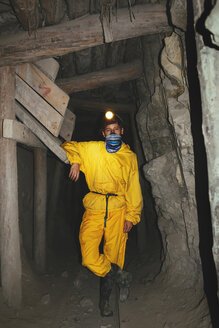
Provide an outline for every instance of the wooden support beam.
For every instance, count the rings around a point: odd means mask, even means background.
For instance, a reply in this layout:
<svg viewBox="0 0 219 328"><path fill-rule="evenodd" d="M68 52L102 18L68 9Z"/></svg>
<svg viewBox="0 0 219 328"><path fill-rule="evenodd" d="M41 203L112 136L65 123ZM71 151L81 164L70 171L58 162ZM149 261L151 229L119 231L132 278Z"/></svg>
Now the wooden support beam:
<svg viewBox="0 0 219 328"><path fill-rule="evenodd" d="M5 121L0 118L0 138L4 137L3 136L3 121Z"/></svg>
<svg viewBox="0 0 219 328"><path fill-rule="evenodd" d="M48 59L44 59L34 62L34 65L38 67L48 78L54 82L58 73L59 69L59 63L53 58L46 58Z"/></svg>
<svg viewBox="0 0 219 328"><path fill-rule="evenodd" d="M10 139L34 148L39 148L46 149L46 148L34 134L23 124L22 123L15 120L8 119L4 119L3 122L2 129L3 127L3 133L2 133L4 138Z"/></svg>
<svg viewBox="0 0 219 328"><path fill-rule="evenodd" d="M39 148L35 148L34 151L34 259L37 271L42 273L45 272L46 266L46 215L47 193L47 151Z"/></svg>
<svg viewBox="0 0 219 328"><path fill-rule="evenodd" d="M38 29L35 35L30 36L25 32L18 33L0 37L0 66L11 65L15 65L19 63L34 61L45 58L56 56L60 56L68 53L103 44L104 40L102 27L98 13L93 15L87 15L65 23ZM165 6L158 4L146 4L142 5L133 6L133 11L136 18L130 21L129 10L126 8L118 9L117 13L117 17L111 16L112 36L112 42L149 34L168 32L172 30L169 26Z"/></svg>
<svg viewBox="0 0 219 328"><path fill-rule="evenodd" d="M20 103L26 108L27 108L29 112L41 122L53 135L58 136L63 122L63 116L59 113L50 105L39 95L26 83L16 74L15 80L16 78L16 89L15 96L16 100Z"/></svg>
<svg viewBox="0 0 219 328"><path fill-rule="evenodd" d="M67 109L65 114L63 123L60 131L60 135L63 139L67 141L71 141L71 140L75 125L76 116L73 112L68 109Z"/></svg>
<svg viewBox="0 0 219 328"><path fill-rule="evenodd" d="M34 65L30 64L24 64L16 66L16 74L26 83L42 97L52 106L64 117L69 100L69 96L62 90ZM39 105L37 108L37 113L39 110Z"/></svg>
<svg viewBox="0 0 219 328"><path fill-rule="evenodd" d="M64 172L64 164L59 161L55 161L55 167L54 167L52 183L50 184L50 188L48 191L48 209L47 213L48 217L47 221L48 223L48 229L51 233L55 235L55 232L57 228L56 225L55 221L58 209L59 204L59 200L60 194L62 187ZM66 202L67 204L67 199ZM49 245L52 246L54 245Z"/></svg>
<svg viewBox="0 0 219 328"><path fill-rule="evenodd" d="M62 142L57 138L55 137L46 129L19 104L16 101L15 107L15 111L16 115L33 133L51 150L59 159L65 163L69 164L66 153L60 146Z"/></svg>
<svg viewBox="0 0 219 328"><path fill-rule="evenodd" d="M18 219L18 188L17 165L17 156L16 141L0 138L0 170L1 174L0 185L0 230L1 236L0 240L1 262L1 283L4 297L8 305L16 308L20 306L22 297L21 282L21 265L20 242L20 237ZM0 68L0 96L1 100L0 109L0 119L15 119L14 107L15 87L15 73L13 68L9 67Z"/></svg>
<svg viewBox="0 0 219 328"><path fill-rule="evenodd" d="M130 104L109 103L95 101L92 99L85 99L85 100L78 98L72 98L70 102L70 106L75 109L73 110L80 109L90 111L99 111L104 112L107 110L111 110L117 112L134 112L138 109L136 109L136 105L134 103Z"/></svg>
<svg viewBox="0 0 219 328"><path fill-rule="evenodd" d="M70 94L76 92L93 89L106 85L114 83L121 83L127 81L136 79L140 77L143 73L143 69L141 60L135 60L135 61L123 64L116 65L116 66L99 71L88 73L89 74L78 75L71 78L61 79L56 81L56 84L61 88L67 93Z"/></svg>

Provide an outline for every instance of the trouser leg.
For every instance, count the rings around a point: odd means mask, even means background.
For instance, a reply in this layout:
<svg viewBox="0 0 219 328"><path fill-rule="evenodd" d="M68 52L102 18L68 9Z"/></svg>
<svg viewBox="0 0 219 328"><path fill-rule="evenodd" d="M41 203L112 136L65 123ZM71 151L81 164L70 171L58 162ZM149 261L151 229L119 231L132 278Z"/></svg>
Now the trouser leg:
<svg viewBox="0 0 219 328"><path fill-rule="evenodd" d="M105 212L97 212L85 211L80 229L79 239L81 247L82 259L82 264L87 267L95 274L101 277L103 277L110 271L111 267L111 263L115 263L121 268L123 268L125 256L126 243L127 239L127 233L123 233L125 210L112 211L108 213L108 216L107 220L105 229L104 227L104 218ZM103 254L99 254L99 246L104 233L104 245Z"/></svg>
<svg viewBox="0 0 219 328"><path fill-rule="evenodd" d="M95 213L88 211L85 212L81 225L79 238L80 240L82 256L82 264L87 267L95 274L103 278L101 279L100 296L100 308L102 316L108 316L112 315L112 311L109 305L109 300L115 278L120 287L120 293L121 295L122 285L120 284L124 282L124 273L121 277L118 268L123 268L125 256L126 243L127 239L127 234L123 233L125 210L118 211L110 211L107 219L106 228L104 228L104 213ZM104 254L99 254L99 246L104 233ZM116 273L118 270L118 276Z"/></svg>
<svg viewBox="0 0 219 328"><path fill-rule="evenodd" d="M110 212L108 218L104 235L104 252L105 256L109 259L112 264L112 267L115 273L115 281L119 287L120 291L120 301L125 302L129 295L129 288L132 280L132 276L129 272L121 271L124 265L126 245L128 234L123 232L125 217L125 210L116 211Z"/></svg>
<svg viewBox="0 0 219 328"><path fill-rule="evenodd" d="M108 258L111 263L115 263L116 264L122 269L124 265L126 245L128 234L123 232L125 217L125 209L121 209L123 210L111 211L109 212L105 230L104 233L104 255Z"/></svg>
<svg viewBox="0 0 219 328"><path fill-rule="evenodd" d="M103 277L109 272L111 268L111 264L109 259L103 254L99 254L99 246L103 236L104 232L104 212L98 213L94 213L89 211L85 211L80 229L79 238L81 247L82 259L82 264L91 270L95 274L98 276Z"/></svg>

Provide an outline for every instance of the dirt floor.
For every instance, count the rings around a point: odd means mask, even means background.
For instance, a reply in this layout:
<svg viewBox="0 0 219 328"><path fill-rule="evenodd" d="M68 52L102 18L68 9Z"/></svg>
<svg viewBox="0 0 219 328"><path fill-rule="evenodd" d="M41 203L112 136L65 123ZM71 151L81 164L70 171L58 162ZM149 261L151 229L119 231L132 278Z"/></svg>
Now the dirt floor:
<svg viewBox="0 0 219 328"><path fill-rule="evenodd" d="M129 299L124 303L119 303L118 298L119 291L115 288L111 297L111 302L114 309L114 316L110 318L101 318L98 307L99 297L99 278L95 276L85 268L81 266L77 258L70 257L56 258L53 257L52 264L45 275L41 275L34 274L28 263L23 263L23 305L21 309L15 311L9 308L4 304L1 289L0 292L0 328L7 328L119 328L207 328L211 327L208 314L205 309L205 305L195 304L194 290L179 292L178 288L177 290L171 289L163 283L163 279L159 275L155 278L156 274L159 270L160 262L158 253L143 258L143 257L134 252L128 259L126 267L133 275L133 282ZM194 298L193 309L188 300Z"/></svg>

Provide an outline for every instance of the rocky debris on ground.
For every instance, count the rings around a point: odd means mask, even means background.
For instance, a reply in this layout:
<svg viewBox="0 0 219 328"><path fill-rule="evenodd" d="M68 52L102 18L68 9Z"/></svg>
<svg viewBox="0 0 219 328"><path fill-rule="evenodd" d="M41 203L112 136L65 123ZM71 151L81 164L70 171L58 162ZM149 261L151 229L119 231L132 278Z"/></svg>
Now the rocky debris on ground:
<svg viewBox="0 0 219 328"><path fill-rule="evenodd" d="M47 294L43 296L40 301L41 304L46 305L50 304L51 300L50 296L51 295Z"/></svg>
<svg viewBox="0 0 219 328"><path fill-rule="evenodd" d="M74 287L78 289L79 288L81 287L81 280L78 278L76 278L73 283Z"/></svg>
<svg viewBox="0 0 219 328"><path fill-rule="evenodd" d="M69 277L69 273L66 271L64 271L61 276L64 278L68 278Z"/></svg>
<svg viewBox="0 0 219 328"><path fill-rule="evenodd" d="M87 307L92 307L94 305L91 299L84 297L83 296L80 302L80 306L84 308Z"/></svg>

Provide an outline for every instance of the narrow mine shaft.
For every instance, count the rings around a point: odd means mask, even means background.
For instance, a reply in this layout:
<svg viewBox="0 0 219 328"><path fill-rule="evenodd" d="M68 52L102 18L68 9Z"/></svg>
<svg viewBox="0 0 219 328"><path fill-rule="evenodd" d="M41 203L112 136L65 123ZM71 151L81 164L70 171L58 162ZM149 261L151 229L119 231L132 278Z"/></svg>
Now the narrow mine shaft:
<svg viewBox="0 0 219 328"><path fill-rule="evenodd" d="M218 123L218 29L216 25L219 6L217 1L187 0L157 1L140 0L94 1L47 0L41 1L6 0L0 2L0 196L0 258L1 262L0 283L0 327L9 328L80 328L219 328L218 283L219 272L218 247L219 170ZM79 179L75 182L68 177L73 162L62 146L66 142L102 142L107 153L107 139L101 127L104 114L109 110L117 115L122 142L120 148L127 144L137 157L137 168L143 201L139 224L135 221L128 235L123 270L132 273L129 298L121 302L121 287L115 277L110 298L113 316L103 316L100 312L102 278L82 264L83 256L79 236L83 216L85 212L84 198L91 190L81 153ZM86 168L92 165L99 153L95 152L86 161ZM99 244L99 252L103 254L106 231ZM119 161L119 170L124 174L127 164ZM135 191L127 182L125 193L130 189L133 200ZM101 186L106 175L105 169L101 169ZM115 163L111 161L109 170L115 170ZM129 173L127 181L133 181ZM95 180L94 189L100 182ZM110 189L106 193L118 192Z"/></svg>

